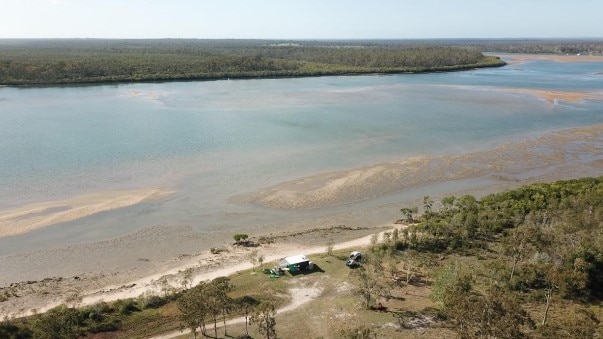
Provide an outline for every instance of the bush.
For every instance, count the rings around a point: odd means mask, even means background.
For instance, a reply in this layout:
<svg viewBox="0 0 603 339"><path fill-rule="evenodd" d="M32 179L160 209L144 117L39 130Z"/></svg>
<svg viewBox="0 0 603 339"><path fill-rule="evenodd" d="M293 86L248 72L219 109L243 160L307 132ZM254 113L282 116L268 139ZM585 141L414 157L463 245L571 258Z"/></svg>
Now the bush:
<svg viewBox="0 0 603 339"><path fill-rule="evenodd" d="M218 254L224 251L223 249L219 248L212 247L211 249L210 247L210 253L214 254Z"/></svg>
<svg viewBox="0 0 603 339"><path fill-rule="evenodd" d="M101 302L96 304L83 308L79 310L80 316L83 319L88 319L96 321L102 320L103 316L113 311L111 307L105 302Z"/></svg>
<svg viewBox="0 0 603 339"><path fill-rule="evenodd" d="M136 306L136 305L133 299L124 299L126 300L119 299L113 304L114 308L118 313L123 315L131 313L139 310Z"/></svg>
<svg viewBox="0 0 603 339"><path fill-rule="evenodd" d="M30 330L22 327L16 324L6 320L7 321L0 321L0 338L15 339L25 339L32 338L32 334Z"/></svg>
<svg viewBox="0 0 603 339"><path fill-rule="evenodd" d="M167 303L167 299L160 297L160 296L148 293L145 293L139 297L137 302L138 306L142 309L155 308L161 307Z"/></svg>
<svg viewBox="0 0 603 339"><path fill-rule="evenodd" d="M119 319L112 319L107 321L99 323L95 323L93 324L88 326L88 331L92 333L111 332L116 331L120 328L121 322Z"/></svg>
<svg viewBox="0 0 603 339"><path fill-rule="evenodd" d="M248 239L248 235L246 234L235 234L233 237L236 242L244 241Z"/></svg>

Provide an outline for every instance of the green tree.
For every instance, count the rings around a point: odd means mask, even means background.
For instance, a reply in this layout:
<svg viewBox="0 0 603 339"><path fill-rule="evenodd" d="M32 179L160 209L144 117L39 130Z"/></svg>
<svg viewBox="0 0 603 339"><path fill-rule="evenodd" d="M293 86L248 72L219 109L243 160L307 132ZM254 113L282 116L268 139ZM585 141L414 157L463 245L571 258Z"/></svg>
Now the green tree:
<svg viewBox="0 0 603 339"><path fill-rule="evenodd" d="M490 288L483 296L472 289L472 278L456 266L447 268L439 272L435 283L433 297L439 302L443 310L449 318L451 323L462 338L526 338L526 329L534 329L534 324L527 313L522 309L517 297L497 288Z"/></svg>
<svg viewBox="0 0 603 339"><path fill-rule="evenodd" d="M276 310L274 305L270 302L262 302L256 309L254 313L251 318L251 322L257 324L259 333L263 335L268 339L272 338L276 338L276 318L275 320Z"/></svg>
<svg viewBox="0 0 603 339"><path fill-rule="evenodd" d="M249 259L252 264L252 271L256 270L255 269L255 266L258 264L260 255L257 249L253 249L248 255Z"/></svg>
<svg viewBox="0 0 603 339"><path fill-rule="evenodd" d="M414 221L414 214L415 216L418 212L418 208L417 207L414 207L410 208L404 208L400 209L400 211L406 219L406 222L409 223L413 223Z"/></svg>
<svg viewBox="0 0 603 339"><path fill-rule="evenodd" d="M177 301L177 306L180 312L180 320L183 328L187 328L191 330L195 338L197 338L197 329L199 328L204 337L206 334L206 322L209 316L209 308L206 302L207 294L207 283L201 282L196 286L188 290L180 296Z"/></svg>
<svg viewBox="0 0 603 339"><path fill-rule="evenodd" d="M243 296L235 299L235 304L240 312L244 315L245 319L245 323L246 335L249 336L248 329L248 323L249 315L253 313L260 303L258 300L250 296Z"/></svg>
<svg viewBox="0 0 603 339"><path fill-rule="evenodd" d="M33 334L30 329L24 326L14 323L7 318L3 319L5 320L0 321L0 338L13 339L28 339L32 338Z"/></svg>
<svg viewBox="0 0 603 339"><path fill-rule="evenodd" d="M192 288L192 286L194 275L194 268L190 267L185 269L182 273L181 284L184 289L188 289Z"/></svg>
<svg viewBox="0 0 603 339"><path fill-rule="evenodd" d="M386 282L385 284L386 279L383 276L383 270L377 268L375 263L365 263L364 265L350 272L351 276L355 277L356 291L362 296L364 305L366 309L370 309L371 301L378 296L388 296L391 288Z"/></svg>
<svg viewBox="0 0 603 339"><path fill-rule="evenodd" d="M239 243L246 241L248 239L248 235L246 234L238 233L240 234L235 234L233 237L237 244L241 244Z"/></svg>
<svg viewBox="0 0 603 339"><path fill-rule="evenodd" d="M227 331L226 322L227 314L231 312L234 306L234 301L227 294L232 291L233 287L229 277L219 277L212 280L211 284L215 287L214 292L216 298L220 305L221 309L223 322L224 332L224 336L227 336Z"/></svg>

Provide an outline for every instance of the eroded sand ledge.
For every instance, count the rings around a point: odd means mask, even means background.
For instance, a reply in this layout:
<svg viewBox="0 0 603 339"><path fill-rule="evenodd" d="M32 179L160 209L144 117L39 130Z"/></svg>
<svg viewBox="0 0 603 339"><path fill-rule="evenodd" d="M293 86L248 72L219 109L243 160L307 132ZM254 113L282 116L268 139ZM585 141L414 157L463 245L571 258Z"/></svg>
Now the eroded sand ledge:
<svg viewBox="0 0 603 339"><path fill-rule="evenodd" d="M83 195L64 200L38 203L31 204L8 210L0 211L0 237L12 236L22 234L55 224L74 220L102 212L134 205L146 200L164 197L173 193L172 191L164 190L154 188L152 189L145 189L125 191L114 191L95 193Z"/></svg>
<svg viewBox="0 0 603 339"><path fill-rule="evenodd" d="M514 179L514 174L543 171L559 165L572 163L597 164L603 159L603 124L589 127L570 129L548 134L533 140L505 144L491 150L454 156L428 157L411 158L396 162L379 164L363 168L320 174L279 184L258 192L234 198L276 209L300 209L321 208L358 202L400 192L409 188L439 182L489 176L499 179L506 178Z"/></svg>

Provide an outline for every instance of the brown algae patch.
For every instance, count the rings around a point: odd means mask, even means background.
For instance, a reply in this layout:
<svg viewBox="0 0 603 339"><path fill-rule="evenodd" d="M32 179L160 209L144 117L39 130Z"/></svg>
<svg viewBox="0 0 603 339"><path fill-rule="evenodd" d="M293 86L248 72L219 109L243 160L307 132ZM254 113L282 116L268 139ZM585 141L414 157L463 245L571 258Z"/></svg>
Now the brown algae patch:
<svg viewBox="0 0 603 339"><path fill-rule="evenodd" d="M146 200L162 198L173 193L172 191L157 189L139 189L141 190L118 191L102 192L83 195L64 200L38 203L31 204L16 208L0 211L0 237L10 236L22 234L51 225L74 220L92 215L97 213L130 206L140 203Z"/></svg>
<svg viewBox="0 0 603 339"><path fill-rule="evenodd" d="M542 99L551 104L555 104L559 100L576 103L581 102L587 100L603 100L603 93L591 92L558 91L544 90L537 89L515 88L503 88L502 91L513 93L518 93L531 95L536 97Z"/></svg>
<svg viewBox="0 0 603 339"><path fill-rule="evenodd" d="M603 124L582 128L570 129L548 134L535 139L505 144L490 150L450 156L409 158L398 162L386 163L350 170L324 173L279 184L258 192L241 197L237 199L276 209L301 209L322 208L358 202L398 193L410 188L434 183L473 178L488 177L494 180L523 180L520 174L536 175L544 173L549 169L564 165L570 165L580 162L593 166L600 165L603 154Z"/></svg>
<svg viewBox="0 0 603 339"><path fill-rule="evenodd" d="M603 92L590 92L568 91L559 91L544 89L522 88L506 88L490 86L451 85L433 85L439 87L444 87L462 90L473 91L498 92L503 92L515 94L523 94L532 96L545 101L551 104L554 104L558 101L563 101L577 103L587 100L603 100Z"/></svg>

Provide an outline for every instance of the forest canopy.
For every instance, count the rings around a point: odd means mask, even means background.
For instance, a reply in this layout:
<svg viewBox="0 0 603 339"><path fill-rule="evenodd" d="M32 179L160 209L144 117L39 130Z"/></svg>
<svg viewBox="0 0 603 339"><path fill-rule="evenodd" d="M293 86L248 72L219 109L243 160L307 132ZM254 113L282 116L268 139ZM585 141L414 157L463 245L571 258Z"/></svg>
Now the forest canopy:
<svg viewBox="0 0 603 339"><path fill-rule="evenodd" d="M430 44L419 44L400 41L286 41L282 42L269 40L185 40L181 39L143 40L64 39L38 40L0 40L0 85L32 85L143 81L190 80L331 75L350 74L446 71L505 65L496 57L484 56L478 48L470 47L441 46Z"/></svg>

